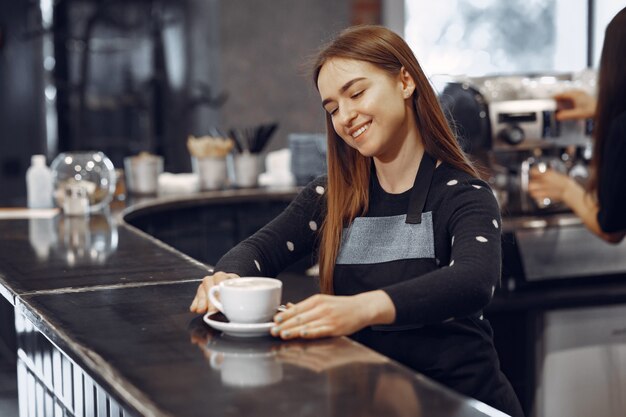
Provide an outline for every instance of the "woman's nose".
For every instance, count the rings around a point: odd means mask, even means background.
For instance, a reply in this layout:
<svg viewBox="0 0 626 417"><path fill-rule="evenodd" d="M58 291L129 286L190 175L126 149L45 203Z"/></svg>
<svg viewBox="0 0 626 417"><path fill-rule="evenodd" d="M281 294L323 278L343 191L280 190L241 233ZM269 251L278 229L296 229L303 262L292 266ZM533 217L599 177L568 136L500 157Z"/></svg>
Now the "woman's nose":
<svg viewBox="0 0 626 417"><path fill-rule="evenodd" d="M356 110L351 108L343 109L341 113L341 123L345 126L350 127L350 126L353 122L357 116L357 114Z"/></svg>

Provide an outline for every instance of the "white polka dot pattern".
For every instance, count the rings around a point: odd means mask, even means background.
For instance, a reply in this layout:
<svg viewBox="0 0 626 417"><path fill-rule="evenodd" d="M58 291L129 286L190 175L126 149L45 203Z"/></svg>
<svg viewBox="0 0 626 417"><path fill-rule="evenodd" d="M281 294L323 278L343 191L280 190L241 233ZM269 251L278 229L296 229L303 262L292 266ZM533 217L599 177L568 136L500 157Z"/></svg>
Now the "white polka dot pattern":
<svg viewBox="0 0 626 417"><path fill-rule="evenodd" d="M320 186L316 186L315 190L319 195L323 195L325 191L324 187Z"/></svg>
<svg viewBox="0 0 626 417"><path fill-rule="evenodd" d="M491 292L491 296L492 298L495 292L495 286L492 286Z"/></svg>
<svg viewBox="0 0 626 417"><path fill-rule="evenodd" d="M456 180L451 180L448 182L447 183L448 186L453 186L457 184L458 184L458 180L454 179Z"/></svg>
<svg viewBox="0 0 626 417"><path fill-rule="evenodd" d="M316 231L318 228L317 223L314 221L310 221L309 223L309 227L312 231Z"/></svg>
<svg viewBox="0 0 626 417"><path fill-rule="evenodd" d="M443 321L443 323L447 323L453 321L454 321L455 318L453 317L451 317Z"/></svg>
<svg viewBox="0 0 626 417"><path fill-rule="evenodd" d="M477 189L481 189L482 187L478 185L472 185L473 187Z"/></svg>
<svg viewBox="0 0 626 417"><path fill-rule="evenodd" d="M488 242L488 239L482 236L476 236L476 240L482 243Z"/></svg>
<svg viewBox="0 0 626 417"><path fill-rule="evenodd" d="M293 252L295 247L294 248L294 243L290 241L287 241L286 244L289 251Z"/></svg>
<svg viewBox="0 0 626 417"><path fill-rule="evenodd" d="M449 265L451 268L454 264L454 260L452 260Z"/></svg>
<svg viewBox="0 0 626 417"><path fill-rule="evenodd" d="M261 272L261 268L259 262L256 260L254 260L255 265L259 272Z"/></svg>
<svg viewBox="0 0 626 417"><path fill-rule="evenodd" d="M481 316L479 318L480 320L484 320L484 317L481 313Z"/></svg>
<svg viewBox="0 0 626 417"><path fill-rule="evenodd" d="M451 246L455 245L454 244L455 236L452 236L451 242Z"/></svg>
<svg viewBox="0 0 626 417"><path fill-rule="evenodd" d="M497 230L499 226L497 221L498 220L494 219L493 218L492 223Z"/></svg>

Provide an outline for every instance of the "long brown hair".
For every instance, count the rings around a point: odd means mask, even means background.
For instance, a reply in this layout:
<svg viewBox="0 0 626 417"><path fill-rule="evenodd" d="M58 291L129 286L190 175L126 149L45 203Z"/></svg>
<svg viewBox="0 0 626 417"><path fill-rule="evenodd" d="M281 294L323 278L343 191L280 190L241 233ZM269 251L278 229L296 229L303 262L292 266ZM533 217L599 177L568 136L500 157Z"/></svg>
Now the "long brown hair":
<svg viewBox="0 0 626 417"><path fill-rule="evenodd" d="M316 87L320 71L326 62L334 58L352 59L370 63L396 77L404 67L415 81L416 87L412 97L414 112L425 150L429 154L433 157L477 177L478 174L459 146L456 139L445 118L436 96L412 51L402 38L385 27L368 25L348 28L319 52L314 63L313 77ZM369 201L370 166L371 158L365 157L345 143L335 132L330 115L326 113L326 121L328 152L327 214L321 229L321 236L319 260L320 270L320 282L322 293L333 294L333 272L341 241L343 227L347 225L356 217L366 213Z"/></svg>
<svg viewBox="0 0 626 417"><path fill-rule="evenodd" d="M594 143L594 149L592 161L592 174L589 184L589 191L596 192L599 184L603 180L600 175L605 145L611 123L617 116L626 111L626 7L614 17L606 28L604 41L601 55L598 79L598 94L596 111L594 119L594 129L593 133Z"/></svg>

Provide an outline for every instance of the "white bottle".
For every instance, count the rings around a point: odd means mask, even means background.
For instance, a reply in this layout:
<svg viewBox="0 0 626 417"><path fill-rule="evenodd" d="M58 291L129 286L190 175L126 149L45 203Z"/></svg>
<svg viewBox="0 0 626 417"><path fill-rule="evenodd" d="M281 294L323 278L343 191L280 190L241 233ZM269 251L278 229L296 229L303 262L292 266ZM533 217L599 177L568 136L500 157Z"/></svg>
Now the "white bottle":
<svg viewBox="0 0 626 417"><path fill-rule="evenodd" d="M46 165L46 159L44 155L33 155L31 158L31 165L28 169L26 174L27 192L27 202L29 208L53 208L52 193L52 172Z"/></svg>

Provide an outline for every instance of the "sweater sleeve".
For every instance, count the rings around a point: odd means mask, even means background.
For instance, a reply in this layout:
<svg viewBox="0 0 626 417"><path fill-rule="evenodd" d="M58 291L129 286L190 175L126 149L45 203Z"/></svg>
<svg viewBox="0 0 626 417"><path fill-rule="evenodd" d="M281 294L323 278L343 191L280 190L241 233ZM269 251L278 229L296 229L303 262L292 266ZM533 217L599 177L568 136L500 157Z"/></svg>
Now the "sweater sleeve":
<svg viewBox="0 0 626 417"><path fill-rule="evenodd" d="M431 324L468 316L480 311L490 302L501 274L501 221L499 207L491 190L485 183L477 179L470 179L457 183L452 181L439 213L433 214L446 222L450 248L450 263L426 274L383 288L391 298L396 308L396 325L415 324Z"/></svg>
<svg viewBox="0 0 626 417"><path fill-rule="evenodd" d="M626 113L623 113L614 120L610 127L609 134L606 139L602 163L602 167L599 167L601 173L598 188L598 199L599 203L598 222L602 230L608 233L626 231L626 169L623 162L626 161Z"/></svg>
<svg viewBox="0 0 626 417"><path fill-rule="evenodd" d="M304 256L313 252L323 219L325 200L326 176L321 176L307 185L280 215L247 239L241 242L226 253L217 263L214 270L237 274L241 276L276 276L288 266Z"/></svg>

